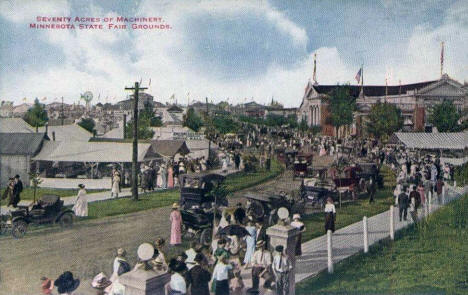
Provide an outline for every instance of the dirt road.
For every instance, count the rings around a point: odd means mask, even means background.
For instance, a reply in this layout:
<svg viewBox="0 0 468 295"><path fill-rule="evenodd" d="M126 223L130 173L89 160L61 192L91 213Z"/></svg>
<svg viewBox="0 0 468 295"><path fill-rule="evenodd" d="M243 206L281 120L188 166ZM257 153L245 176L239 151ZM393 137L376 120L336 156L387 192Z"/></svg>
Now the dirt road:
<svg viewBox="0 0 468 295"><path fill-rule="evenodd" d="M79 222L70 229L63 230L57 226L47 227L37 230L28 232L23 239L17 240L10 237L0 237L0 294L30 295L38 293L41 275L55 279L64 271L69 270L84 282L78 290L78 294L90 294L89 279L102 271L110 275L112 263L116 249L120 247L127 249L130 261L133 266L136 261L136 249L142 242L152 242L155 238L160 236L168 238L170 225L168 218L170 211L169 206L126 215ZM292 173L288 171L277 178L268 182L237 193L233 196L231 203L236 202L247 192L269 192L278 193L282 190L288 192L299 187L299 180L292 182ZM181 251L186 249L181 248L174 251Z"/></svg>

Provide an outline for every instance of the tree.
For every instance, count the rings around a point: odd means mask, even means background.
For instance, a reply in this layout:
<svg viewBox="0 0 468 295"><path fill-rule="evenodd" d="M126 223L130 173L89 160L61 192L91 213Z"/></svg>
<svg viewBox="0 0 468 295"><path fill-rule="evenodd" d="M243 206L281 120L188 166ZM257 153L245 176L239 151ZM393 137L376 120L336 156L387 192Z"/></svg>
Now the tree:
<svg viewBox="0 0 468 295"><path fill-rule="evenodd" d="M196 132L198 132L203 125L203 121L202 120L195 112L193 108L189 108L184 116L184 119L183 126L187 127L191 129Z"/></svg>
<svg viewBox="0 0 468 295"><path fill-rule="evenodd" d="M297 129L299 125L298 123L298 119L296 114L291 114L287 116L287 120L289 127L295 129L296 127Z"/></svg>
<svg viewBox="0 0 468 295"><path fill-rule="evenodd" d="M303 132L306 132L309 128L309 127L305 119L303 117L299 124L298 129Z"/></svg>
<svg viewBox="0 0 468 295"><path fill-rule="evenodd" d="M355 109L355 100L350 94L348 86L342 86L338 85L338 86L334 88L330 94L329 98L330 118L330 123L335 127L336 131L336 135L338 136L338 132L340 127L348 125L353 122L353 112Z"/></svg>
<svg viewBox="0 0 468 295"><path fill-rule="evenodd" d="M45 124L48 120L47 112L44 105L40 103L38 99L36 98L34 102L34 104L26 113L23 118L26 122L32 126L37 127L44 126Z"/></svg>
<svg viewBox="0 0 468 295"><path fill-rule="evenodd" d="M403 127L403 118L400 109L393 104L379 102L372 106L368 118L369 120L366 126L367 132L377 138L380 139L385 136L389 136Z"/></svg>
<svg viewBox="0 0 468 295"><path fill-rule="evenodd" d="M218 115L213 118L212 123L213 121L213 126L218 132L222 134L233 133L237 132L240 127L240 126L234 119L229 116L220 116Z"/></svg>
<svg viewBox="0 0 468 295"><path fill-rule="evenodd" d="M93 119L91 118L84 118L77 124L80 126L90 132L93 133L95 127L95 123Z"/></svg>
<svg viewBox="0 0 468 295"><path fill-rule="evenodd" d="M431 113L429 117L429 122L433 124L437 128L439 132L454 132L459 130L458 121L461 115L460 115L452 101L445 100L440 104L436 105L432 107Z"/></svg>

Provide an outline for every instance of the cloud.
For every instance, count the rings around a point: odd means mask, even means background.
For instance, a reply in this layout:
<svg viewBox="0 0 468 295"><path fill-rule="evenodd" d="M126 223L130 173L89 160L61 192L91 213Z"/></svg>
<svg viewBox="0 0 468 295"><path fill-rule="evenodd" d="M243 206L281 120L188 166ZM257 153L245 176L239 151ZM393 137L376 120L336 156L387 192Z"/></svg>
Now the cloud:
<svg viewBox="0 0 468 295"><path fill-rule="evenodd" d="M70 15L70 6L67 0L56 0L52 1L44 0L37 0L25 2L21 0L3 0L0 4L0 16L14 23L26 23L33 22L37 16L52 17L61 17Z"/></svg>

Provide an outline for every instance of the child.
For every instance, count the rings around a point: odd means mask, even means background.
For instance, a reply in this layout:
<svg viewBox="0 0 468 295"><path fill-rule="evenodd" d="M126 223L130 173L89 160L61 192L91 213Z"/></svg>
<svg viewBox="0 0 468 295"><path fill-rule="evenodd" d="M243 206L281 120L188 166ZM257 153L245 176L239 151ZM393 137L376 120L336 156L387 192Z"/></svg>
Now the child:
<svg viewBox="0 0 468 295"><path fill-rule="evenodd" d="M240 270L238 270L234 272L234 278L230 280L232 281L230 283L231 295L240 295L244 294L243 290L244 288L244 284L242 279Z"/></svg>

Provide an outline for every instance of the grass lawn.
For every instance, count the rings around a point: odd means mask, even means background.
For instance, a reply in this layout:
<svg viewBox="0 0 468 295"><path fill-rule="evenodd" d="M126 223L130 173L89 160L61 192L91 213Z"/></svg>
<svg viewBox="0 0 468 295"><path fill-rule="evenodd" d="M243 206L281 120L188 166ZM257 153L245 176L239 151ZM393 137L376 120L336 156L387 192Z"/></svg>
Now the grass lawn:
<svg viewBox="0 0 468 295"><path fill-rule="evenodd" d="M179 189L174 189L165 191L139 195L140 200L136 202L129 198L122 198L115 200L109 200L89 203L89 218L99 218L107 216L111 216L130 213L150 209L161 207L168 206L175 202L179 201ZM269 171L263 170L253 173L247 173L241 172L233 174L227 176L224 183L226 186L228 191L232 193L267 181L279 175L283 170L282 166L276 161L272 161L271 170Z"/></svg>
<svg viewBox="0 0 468 295"><path fill-rule="evenodd" d="M336 265L334 274L330 275L324 272L297 285L295 294L459 294L468 294L468 195L459 200L455 201L431 215L426 221L397 233L395 241L385 240L372 247L367 255L362 254L356 255Z"/></svg>
<svg viewBox="0 0 468 295"><path fill-rule="evenodd" d="M370 204L369 203L367 198L356 200L358 201L342 204L342 208L339 208L339 204L335 204L337 209L336 224L335 222L336 229L342 228L353 223L360 221L365 216L372 216L388 210L390 206L394 202L393 195L393 191L395 183L395 177L392 171L384 165L380 171L384 178L384 189L377 191L374 203ZM324 225L324 213L314 213L316 214L303 215L303 221L307 229L305 233L303 233L303 241L307 241L314 238L325 234Z"/></svg>
<svg viewBox="0 0 468 295"><path fill-rule="evenodd" d="M78 189L69 189L49 188L38 188L36 192L36 199L40 198L40 196L47 194L53 194L62 197L76 196L78 192ZM25 188L24 188L22 193L21 194L21 200L33 200L34 196L34 192L33 188L29 187ZM87 189L87 193L92 193L106 191L105 189Z"/></svg>

